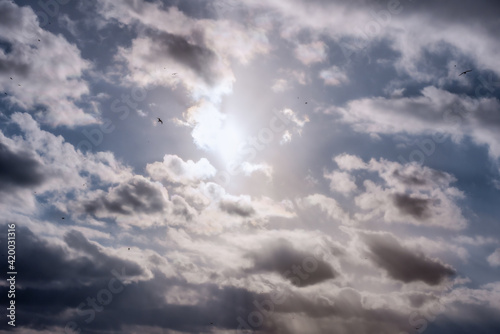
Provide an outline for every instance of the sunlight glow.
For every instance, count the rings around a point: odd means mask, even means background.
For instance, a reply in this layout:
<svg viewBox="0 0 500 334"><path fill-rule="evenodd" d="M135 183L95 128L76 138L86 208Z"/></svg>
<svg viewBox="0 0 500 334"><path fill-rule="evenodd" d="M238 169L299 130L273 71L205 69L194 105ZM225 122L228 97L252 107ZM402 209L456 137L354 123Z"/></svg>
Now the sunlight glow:
<svg viewBox="0 0 500 334"><path fill-rule="evenodd" d="M219 155L226 163L236 158L240 152L239 153L239 148L243 140L243 136L240 128L235 121L230 120L226 120L226 121L221 130L217 136L216 146L216 150Z"/></svg>

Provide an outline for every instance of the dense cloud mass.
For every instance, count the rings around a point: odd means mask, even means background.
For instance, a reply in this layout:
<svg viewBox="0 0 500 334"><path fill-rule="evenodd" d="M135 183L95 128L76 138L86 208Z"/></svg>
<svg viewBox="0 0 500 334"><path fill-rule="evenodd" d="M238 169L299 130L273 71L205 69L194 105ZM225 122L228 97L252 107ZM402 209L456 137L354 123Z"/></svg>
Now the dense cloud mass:
<svg viewBox="0 0 500 334"><path fill-rule="evenodd" d="M421 255L417 254L408 249L405 249L394 237L373 235L368 235L364 238L371 253L370 256L373 261L382 268L386 270L389 276L393 278L407 283L415 281L422 281L430 285L434 285L438 284L446 278L455 274L454 270L450 267Z"/></svg>
<svg viewBox="0 0 500 334"><path fill-rule="evenodd" d="M496 1L412 1L274 0L126 1L0 0L0 253L7 278L0 286L4 311L0 334L149 333L279 333L496 334L500 332L500 224L500 68L499 51L500 7ZM15 300L15 310L6 309Z"/></svg>
<svg viewBox="0 0 500 334"><path fill-rule="evenodd" d="M28 154L21 152L17 153L10 150L7 146L0 142L0 190L7 191L10 186L26 187L35 186L43 183L45 176L41 171L41 164Z"/></svg>

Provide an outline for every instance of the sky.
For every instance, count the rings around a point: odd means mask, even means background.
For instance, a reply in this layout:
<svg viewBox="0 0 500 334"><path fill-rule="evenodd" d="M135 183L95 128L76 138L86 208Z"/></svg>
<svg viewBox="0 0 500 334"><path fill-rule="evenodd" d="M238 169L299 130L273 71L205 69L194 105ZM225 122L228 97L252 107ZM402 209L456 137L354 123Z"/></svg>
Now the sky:
<svg viewBox="0 0 500 334"><path fill-rule="evenodd" d="M8 278L8 228L15 225L15 327L7 323L10 283L4 278L0 284L3 313L0 332L33 334L108 333L225 333L490 334L500 333L500 38L500 6L497 1L364 0L88 0L0 1L0 221L2 276Z"/></svg>

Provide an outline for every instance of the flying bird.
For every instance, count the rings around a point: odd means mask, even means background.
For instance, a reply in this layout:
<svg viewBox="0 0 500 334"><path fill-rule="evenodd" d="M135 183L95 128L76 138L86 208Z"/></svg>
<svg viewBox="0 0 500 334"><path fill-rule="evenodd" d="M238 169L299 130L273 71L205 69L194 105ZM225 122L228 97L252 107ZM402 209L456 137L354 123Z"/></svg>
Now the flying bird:
<svg viewBox="0 0 500 334"><path fill-rule="evenodd" d="M157 122L163 124L163 121L159 118L157 118Z"/></svg>
<svg viewBox="0 0 500 334"><path fill-rule="evenodd" d="M467 70L459 74L459 76L460 76L472 71L472 68L471 70Z"/></svg>

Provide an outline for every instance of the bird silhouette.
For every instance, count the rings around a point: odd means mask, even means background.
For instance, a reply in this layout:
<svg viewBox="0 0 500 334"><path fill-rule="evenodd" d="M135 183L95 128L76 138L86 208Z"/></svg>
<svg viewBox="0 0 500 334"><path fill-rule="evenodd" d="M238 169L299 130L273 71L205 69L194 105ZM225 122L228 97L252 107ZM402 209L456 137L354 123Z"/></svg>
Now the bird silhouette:
<svg viewBox="0 0 500 334"><path fill-rule="evenodd" d="M157 118L157 122L163 124L163 121L159 118Z"/></svg>
<svg viewBox="0 0 500 334"><path fill-rule="evenodd" d="M460 76L472 71L472 69L468 70L467 70L459 74L459 76Z"/></svg>

